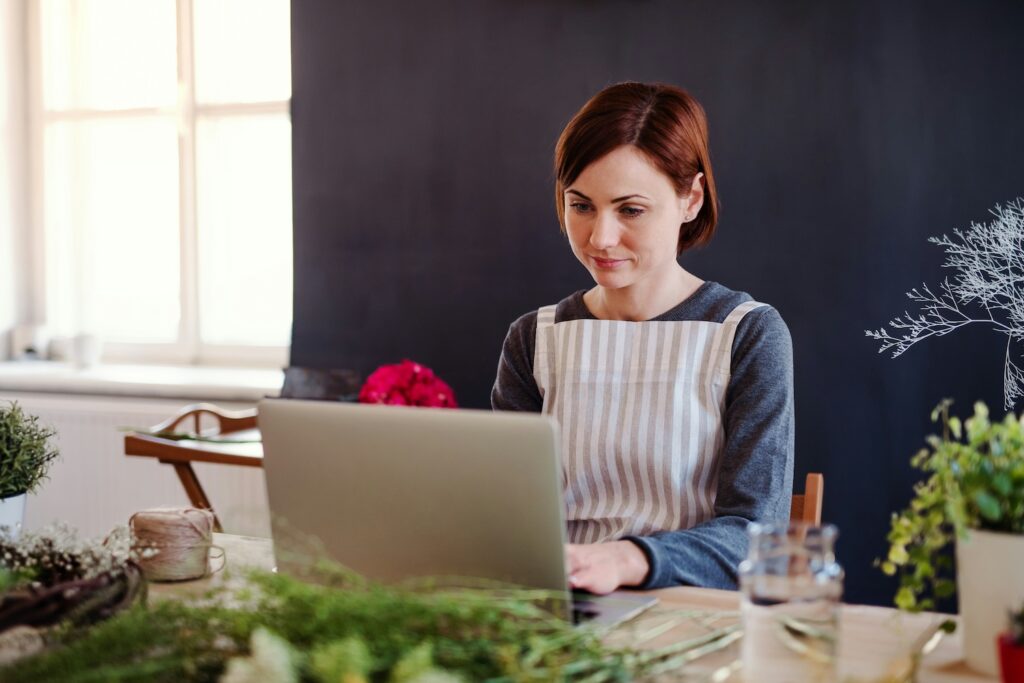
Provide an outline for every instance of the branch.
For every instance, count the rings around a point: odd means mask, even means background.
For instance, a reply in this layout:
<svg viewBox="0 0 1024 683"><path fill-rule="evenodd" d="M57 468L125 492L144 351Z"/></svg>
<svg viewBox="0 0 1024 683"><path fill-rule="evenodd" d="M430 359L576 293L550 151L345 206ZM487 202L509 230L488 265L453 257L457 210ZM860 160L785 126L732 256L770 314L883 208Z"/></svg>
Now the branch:
<svg viewBox="0 0 1024 683"><path fill-rule="evenodd" d="M1009 339L1007 343L1006 357L1004 369L1004 408L1007 410L1012 410L1018 399L1024 397L1024 370L1012 362L1010 354L1010 350L1012 339Z"/></svg>
<svg viewBox="0 0 1024 683"><path fill-rule="evenodd" d="M1018 198L1005 206L997 205L990 211L994 218L990 223L972 223L967 230L954 229L953 236L930 237L928 241L944 248L946 257L943 267L958 271L952 280L948 277L941 282L938 295L925 284L906 293L907 297L921 306L916 316L906 312L890 321L889 326L903 332L896 337L885 328L864 331L866 335L880 342L879 352L891 350L894 358L902 354L915 344L930 337L942 336L971 323L986 323L1007 336L1007 352L1004 370L1004 401L1009 410L1024 394L1024 370L1010 359L1010 346L1015 341L1024 341L1024 198ZM984 310L984 317L975 317L961 308L969 304L975 304Z"/></svg>

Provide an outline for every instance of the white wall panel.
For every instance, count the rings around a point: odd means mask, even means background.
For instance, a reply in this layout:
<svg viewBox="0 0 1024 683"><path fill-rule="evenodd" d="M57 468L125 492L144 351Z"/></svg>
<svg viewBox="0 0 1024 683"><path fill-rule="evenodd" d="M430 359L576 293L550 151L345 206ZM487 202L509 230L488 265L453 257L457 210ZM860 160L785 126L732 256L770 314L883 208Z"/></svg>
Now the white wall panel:
<svg viewBox="0 0 1024 683"><path fill-rule="evenodd" d="M25 528L34 529L56 520L71 522L85 536L101 535L127 520L136 511L161 505L188 505L188 499L172 467L158 463L155 459L124 456L122 427L147 428L178 412L188 401L172 400L36 394L0 394L0 401L16 399L26 410L57 429L61 457L52 468L50 478L36 494L27 498ZM227 532L261 536L270 536L263 469L232 466L199 464L194 469ZM243 404L219 404L230 409L251 407Z"/></svg>

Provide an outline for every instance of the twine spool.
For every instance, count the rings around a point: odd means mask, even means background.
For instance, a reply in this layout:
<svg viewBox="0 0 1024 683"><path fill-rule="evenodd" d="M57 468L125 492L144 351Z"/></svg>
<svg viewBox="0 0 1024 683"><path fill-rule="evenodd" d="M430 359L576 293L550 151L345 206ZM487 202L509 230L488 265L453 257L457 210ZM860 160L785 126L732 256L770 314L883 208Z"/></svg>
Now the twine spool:
<svg viewBox="0 0 1024 683"><path fill-rule="evenodd" d="M140 557L139 564L146 578L153 581L180 581L205 577L209 572L209 560L211 547L221 551L219 558L223 558L223 549L212 545L213 515L210 511L194 508L155 508L134 513L128 522L133 536L133 547Z"/></svg>

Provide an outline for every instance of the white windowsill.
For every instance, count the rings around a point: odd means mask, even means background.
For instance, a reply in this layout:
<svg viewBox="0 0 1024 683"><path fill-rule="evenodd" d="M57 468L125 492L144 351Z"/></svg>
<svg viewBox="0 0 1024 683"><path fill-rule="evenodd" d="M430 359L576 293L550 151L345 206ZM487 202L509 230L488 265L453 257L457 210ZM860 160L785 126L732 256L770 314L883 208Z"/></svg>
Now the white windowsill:
<svg viewBox="0 0 1024 683"><path fill-rule="evenodd" d="M283 371L276 369L258 369L191 366L127 365L116 364L102 365L86 369L77 369L68 364L49 361L0 362L0 392L27 392L169 398L196 400L254 402L265 397L278 395L283 381Z"/></svg>

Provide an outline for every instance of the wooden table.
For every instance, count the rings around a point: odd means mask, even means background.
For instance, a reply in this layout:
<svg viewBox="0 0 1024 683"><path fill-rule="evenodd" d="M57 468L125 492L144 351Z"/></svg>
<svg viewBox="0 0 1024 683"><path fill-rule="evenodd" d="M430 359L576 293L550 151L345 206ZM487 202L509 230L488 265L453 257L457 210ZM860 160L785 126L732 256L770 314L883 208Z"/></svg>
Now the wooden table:
<svg viewBox="0 0 1024 683"><path fill-rule="evenodd" d="M842 605L839 669L842 682L882 681L906 670L913 644L949 616L932 613L909 614L888 608L870 606ZM609 640L627 643L638 632L648 631L683 610L698 610L713 613L714 628L737 620L740 598L737 592L687 587L651 591L660 599L659 606L634 621L619 627L609 635ZM209 589L224 584L227 576L245 568L271 569L274 565L271 540L215 533L215 544L223 548L226 554L226 571L198 581L172 584L151 584L150 595L155 599L179 599L200 595ZM918 680L922 683L991 683L998 680L969 670L963 662L960 635L956 633L943 637L936 648L922 660ZM731 645L728 649L702 658L689 667L682 680L707 680L716 672L724 673L730 663L738 657L738 645ZM711 628L690 623L675 627L643 646L656 647L694 636L693 628ZM741 674L734 673L727 677L721 676L713 680L741 681Z"/></svg>
<svg viewBox="0 0 1024 683"><path fill-rule="evenodd" d="M263 467L263 448L259 429L248 429L229 433L218 439L168 439L140 433L129 433L124 438L125 455L156 458L159 462L173 466L193 507L214 510L192 467L192 463L198 462L251 467ZM222 530L220 522L214 512L214 527L217 532Z"/></svg>

